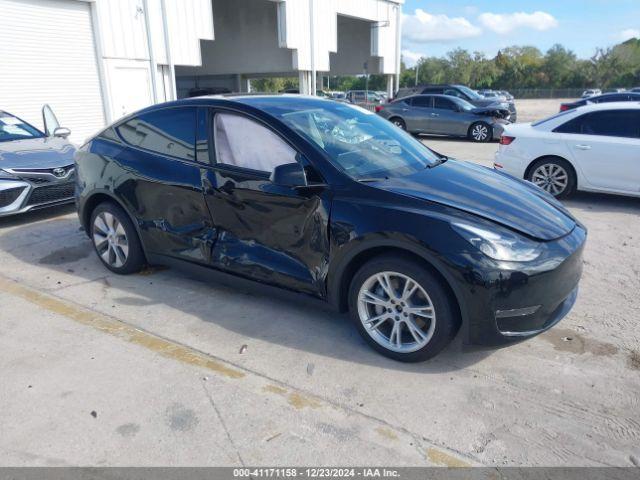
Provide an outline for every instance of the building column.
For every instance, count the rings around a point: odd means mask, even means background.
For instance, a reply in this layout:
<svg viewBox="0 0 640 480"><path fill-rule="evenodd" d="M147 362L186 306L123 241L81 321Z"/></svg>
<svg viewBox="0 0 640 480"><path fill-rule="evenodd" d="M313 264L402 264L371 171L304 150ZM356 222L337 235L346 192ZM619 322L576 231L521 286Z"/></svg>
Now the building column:
<svg viewBox="0 0 640 480"><path fill-rule="evenodd" d="M236 74L236 86L237 92L242 93L250 93L251 91L251 86L250 79L240 74Z"/></svg>
<svg viewBox="0 0 640 480"><path fill-rule="evenodd" d="M307 95L312 95L312 88L311 86L312 82L311 71L299 71L299 88L300 94Z"/></svg>
<svg viewBox="0 0 640 480"><path fill-rule="evenodd" d="M319 72L317 74L317 90L324 90L324 77L323 73Z"/></svg>
<svg viewBox="0 0 640 480"><path fill-rule="evenodd" d="M387 84L386 88L387 92L387 99L392 100L395 94L394 82L395 80L395 74L391 74L387 75Z"/></svg>

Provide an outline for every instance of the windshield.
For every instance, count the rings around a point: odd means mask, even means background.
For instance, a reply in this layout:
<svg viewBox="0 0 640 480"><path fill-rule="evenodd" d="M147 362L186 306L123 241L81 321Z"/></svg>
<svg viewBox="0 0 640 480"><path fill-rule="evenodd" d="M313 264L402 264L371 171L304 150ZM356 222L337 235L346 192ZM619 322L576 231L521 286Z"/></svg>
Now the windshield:
<svg viewBox="0 0 640 480"><path fill-rule="evenodd" d="M44 137L44 134L32 126L23 121L19 118L5 112L0 112L0 142Z"/></svg>
<svg viewBox="0 0 640 480"><path fill-rule="evenodd" d="M458 89L466 94L469 98L473 100L477 100L482 98L482 96L480 95L475 91L465 86L457 86Z"/></svg>
<svg viewBox="0 0 640 480"><path fill-rule="evenodd" d="M327 152L332 162L349 176L357 180L381 179L396 176L410 175L438 162L440 158L420 142L388 121L364 109L351 105L326 100L326 104L295 103L272 105L261 105L266 111L279 119Z"/></svg>

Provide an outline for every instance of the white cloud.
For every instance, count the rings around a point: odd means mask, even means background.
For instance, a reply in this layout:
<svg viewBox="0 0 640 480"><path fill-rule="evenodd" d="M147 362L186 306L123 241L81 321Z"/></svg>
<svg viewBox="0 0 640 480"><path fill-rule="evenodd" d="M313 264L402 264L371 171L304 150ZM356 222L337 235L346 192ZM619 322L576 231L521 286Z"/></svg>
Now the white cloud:
<svg viewBox="0 0 640 480"><path fill-rule="evenodd" d="M507 34L515 30L522 28L528 28L540 31L548 30L558 26L558 22L553 16L548 13L540 11L530 13L520 12L505 14L483 13L478 18L481 24L488 29L499 34Z"/></svg>
<svg viewBox="0 0 640 480"><path fill-rule="evenodd" d="M640 38L640 29L628 28L630 29L627 29L623 30L616 35L616 38L620 40L620 41L624 41L628 40L632 38Z"/></svg>
<svg viewBox="0 0 640 480"><path fill-rule="evenodd" d="M402 50L402 57L407 67L412 67L417 63L419 59L423 57L424 55L420 53L405 49L406 50Z"/></svg>
<svg viewBox="0 0 640 480"><path fill-rule="evenodd" d="M421 9L416 9L413 15L403 15L403 23L402 27L403 35L403 39L415 43L446 42L477 36L482 33L481 29L475 26L464 17L451 17L441 14L434 15L428 13Z"/></svg>

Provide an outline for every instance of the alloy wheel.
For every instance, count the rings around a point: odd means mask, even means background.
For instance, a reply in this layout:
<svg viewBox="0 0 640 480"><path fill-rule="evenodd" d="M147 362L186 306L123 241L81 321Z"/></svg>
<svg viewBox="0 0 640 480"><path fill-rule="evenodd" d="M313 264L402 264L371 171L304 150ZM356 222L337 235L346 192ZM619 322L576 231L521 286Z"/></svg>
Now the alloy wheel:
<svg viewBox="0 0 640 480"><path fill-rule="evenodd" d="M489 133L488 128L486 125L478 124L473 127L471 134L475 141L483 142L487 140Z"/></svg>
<svg viewBox="0 0 640 480"><path fill-rule="evenodd" d="M547 163L540 166L534 170L531 179L532 182L554 196L559 195L564 192L567 187L569 181L569 177L566 171L562 166L552 163Z"/></svg>
<svg viewBox="0 0 640 480"><path fill-rule="evenodd" d="M93 229L93 239L96 250L104 262L114 268L120 268L126 263L129 253L129 244L124 227L114 215L105 211L98 214L94 220Z"/></svg>
<svg viewBox="0 0 640 480"><path fill-rule="evenodd" d="M395 119L392 121L393 125L394 125L404 130L405 129L405 125L402 119Z"/></svg>
<svg viewBox="0 0 640 480"><path fill-rule="evenodd" d="M429 343L434 333L436 322L436 314L431 299L423 287L413 279L401 273L387 271L374 274L365 281L359 291L357 305L359 318L365 330L372 339L380 345L389 350L401 353L409 353L419 350Z"/></svg>

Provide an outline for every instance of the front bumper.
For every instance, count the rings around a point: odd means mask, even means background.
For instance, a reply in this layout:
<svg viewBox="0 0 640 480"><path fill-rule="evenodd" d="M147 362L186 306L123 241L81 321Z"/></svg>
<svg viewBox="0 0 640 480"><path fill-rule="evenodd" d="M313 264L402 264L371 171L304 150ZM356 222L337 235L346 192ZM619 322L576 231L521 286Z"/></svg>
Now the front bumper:
<svg viewBox="0 0 640 480"><path fill-rule="evenodd" d="M8 180L4 179L0 180L0 217L14 215L38 209L56 206L74 202L75 181L73 167L66 167L66 173L62 178L58 178L51 174L42 171L22 172L14 179Z"/></svg>
<svg viewBox="0 0 640 480"><path fill-rule="evenodd" d="M464 303L464 338L467 343L497 346L534 336L554 326L570 311L576 300L583 264L582 256L586 238L586 228L577 224L573 231L561 238L544 244L544 253L533 262L498 262L479 255L472 257L466 256L462 281L466 286L459 295Z"/></svg>

